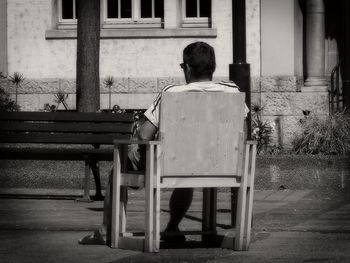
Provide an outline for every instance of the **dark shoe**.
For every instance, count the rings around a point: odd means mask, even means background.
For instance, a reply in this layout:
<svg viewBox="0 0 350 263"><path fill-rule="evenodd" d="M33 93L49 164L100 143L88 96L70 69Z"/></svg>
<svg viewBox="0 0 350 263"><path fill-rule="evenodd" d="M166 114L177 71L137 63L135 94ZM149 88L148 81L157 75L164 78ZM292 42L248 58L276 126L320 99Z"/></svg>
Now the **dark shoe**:
<svg viewBox="0 0 350 263"><path fill-rule="evenodd" d="M97 194L91 198L93 199L91 200L96 201L103 201L104 200L104 196L101 194Z"/></svg>
<svg viewBox="0 0 350 263"><path fill-rule="evenodd" d="M93 234L86 236L79 240L78 243L82 245L106 245L106 241L104 237L103 237L99 231L95 231Z"/></svg>
<svg viewBox="0 0 350 263"><path fill-rule="evenodd" d="M181 234L176 234L181 232L180 231L179 228L176 228L176 229L172 231L168 229L165 230L161 235L161 241L167 242L170 243L182 243L186 241L185 235Z"/></svg>

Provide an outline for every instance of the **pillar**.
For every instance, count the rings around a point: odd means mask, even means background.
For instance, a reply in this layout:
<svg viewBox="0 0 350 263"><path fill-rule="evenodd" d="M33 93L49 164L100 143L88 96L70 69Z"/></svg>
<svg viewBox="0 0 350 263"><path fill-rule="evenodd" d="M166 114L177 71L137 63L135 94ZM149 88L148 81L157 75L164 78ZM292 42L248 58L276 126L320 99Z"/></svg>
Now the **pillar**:
<svg viewBox="0 0 350 263"><path fill-rule="evenodd" d="M305 84L306 88L309 87L315 87L315 89L319 88L320 91L324 91L328 84L325 78L325 9L323 0L307 0L306 7L306 77Z"/></svg>
<svg viewBox="0 0 350 263"><path fill-rule="evenodd" d="M7 58L7 1L5 0L0 0L0 71L3 75L7 75L8 71Z"/></svg>
<svg viewBox="0 0 350 263"><path fill-rule="evenodd" d="M250 73L250 65L246 61L246 0L232 0L232 18L233 50L233 64L229 64L229 79L233 81L237 84L241 91L246 93L246 105L251 109L251 93L250 80L251 82ZM247 138L250 139L251 137L251 112L249 112L246 119L247 125Z"/></svg>

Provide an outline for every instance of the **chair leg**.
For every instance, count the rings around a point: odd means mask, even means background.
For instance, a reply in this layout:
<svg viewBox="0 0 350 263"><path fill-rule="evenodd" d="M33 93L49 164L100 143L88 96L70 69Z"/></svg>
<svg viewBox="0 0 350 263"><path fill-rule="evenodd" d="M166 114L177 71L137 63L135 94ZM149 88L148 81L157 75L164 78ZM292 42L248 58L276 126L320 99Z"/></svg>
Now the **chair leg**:
<svg viewBox="0 0 350 263"><path fill-rule="evenodd" d="M236 224L237 205L238 197L238 188L231 188L231 201L231 227L234 228L235 228Z"/></svg>
<svg viewBox="0 0 350 263"><path fill-rule="evenodd" d="M120 220L120 190L121 180L120 153L118 148L114 148L114 166L113 170L112 191L112 205L111 203L112 210L111 237L111 247L114 248L118 248L119 242Z"/></svg>
<svg viewBox="0 0 350 263"><path fill-rule="evenodd" d="M153 252L153 224L154 202L154 192L153 194L154 186L154 145L147 145L146 150L146 186L145 190L146 196L145 222L145 241L144 252Z"/></svg>
<svg viewBox="0 0 350 263"><path fill-rule="evenodd" d="M161 151L160 146L156 146L156 153L157 157L156 162L156 175L155 179L154 204L155 211L154 220L154 233L155 237L154 243L155 241L154 247L154 251L152 252L158 252L160 248L160 193L161 195L160 188L160 165Z"/></svg>
<svg viewBox="0 0 350 263"><path fill-rule="evenodd" d="M252 219L252 213L253 203L254 193L255 173L256 152L256 145L251 145L250 148L250 164L249 166L250 170L250 174L249 187L247 193L247 202L246 223L247 221L245 228L246 237L243 246L243 250L248 250L249 248L251 235Z"/></svg>
<svg viewBox="0 0 350 263"><path fill-rule="evenodd" d="M126 210L128 199L128 187L126 186L121 186L120 196L121 194L120 201L120 210L121 208L120 215L120 233L123 234L126 232Z"/></svg>
<svg viewBox="0 0 350 263"><path fill-rule="evenodd" d="M245 232L246 216L246 209L247 207L246 202L247 197L248 171L249 159L250 155L249 146L246 146L245 152L244 165L243 174L241 179L241 183L240 187L238 191L237 207L236 220L236 229L235 246L235 250L239 250L239 251L243 249L243 240Z"/></svg>
<svg viewBox="0 0 350 263"><path fill-rule="evenodd" d="M246 187L241 187L239 190L238 194L238 198L237 202L238 204L236 216L236 227L235 246L235 250L241 251L243 247L243 241L245 226L245 219L246 211L245 213L246 205Z"/></svg>
<svg viewBox="0 0 350 263"><path fill-rule="evenodd" d="M249 187L247 191L246 213L246 221L244 233L245 236L242 249L244 250L248 250L249 249L251 233L252 215L253 196L253 189L252 189Z"/></svg>
<svg viewBox="0 0 350 263"><path fill-rule="evenodd" d="M203 191L203 196L202 223L202 230L203 232L207 232L209 231L213 233L213 235L202 235L202 242L207 243L209 243L213 241L213 236L216 231L216 221L217 199L217 189L215 188L204 188Z"/></svg>

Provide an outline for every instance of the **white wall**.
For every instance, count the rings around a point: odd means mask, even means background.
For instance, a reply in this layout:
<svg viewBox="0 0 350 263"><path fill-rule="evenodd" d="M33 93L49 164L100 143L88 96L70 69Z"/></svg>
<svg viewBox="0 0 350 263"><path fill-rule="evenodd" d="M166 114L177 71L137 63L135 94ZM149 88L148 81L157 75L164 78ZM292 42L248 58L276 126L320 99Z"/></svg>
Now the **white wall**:
<svg viewBox="0 0 350 263"><path fill-rule="evenodd" d="M297 0L261 0L261 39L262 75L265 76L293 75L302 76L302 52L303 48L302 43L302 15Z"/></svg>
<svg viewBox="0 0 350 263"><path fill-rule="evenodd" d="M197 40L204 40L215 47L217 58L217 67L216 76L228 76L228 65L232 63L231 0L213 0L213 17L214 23L217 28L217 37L212 39L182 38L170 39L107 39L101 40L101 50L100 61L101 77L108 75L113 75L117 77L146 77L183 76L178 64L182 61L182 49L188 44ZM8 40L9 72L19 71L29 78L75 78L76 40L62 39L49 40L45 39L45 31L54 28L52 24L53 1L43 0L8 0Z"/></svg>
<svg viewBox="0 0 350 263"><path fill-rule="evenodd" d="M261 68L261 43L260 39L261 37L260 26L261 28L260 21L260 0L246 0L246 34L247 56L247 61L250 65L251 71L251 77L259 77Z"/></svg>

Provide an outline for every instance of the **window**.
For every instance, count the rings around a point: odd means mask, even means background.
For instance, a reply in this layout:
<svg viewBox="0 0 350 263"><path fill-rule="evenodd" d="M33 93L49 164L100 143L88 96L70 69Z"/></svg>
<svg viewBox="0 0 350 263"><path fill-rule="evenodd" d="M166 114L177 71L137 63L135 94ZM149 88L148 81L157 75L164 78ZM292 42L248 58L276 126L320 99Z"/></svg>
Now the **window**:
<svg viewBox="0 0 350 263"><path fill-rule="evenodd" d="M211 11L211 0L182 0L182 12L183 22L182 26L185 27L210 27Z"/></svg>
<svg viewBox="0 0 350 263"><path fill-rule="evenodd" d="M124 28L147 27L162 27L162 20L164 16L164 0L101 0L102 5L101 7L103 23L102 24L102 28ZM76 8L78 0L58 0L58 29L72 29L76 28L77 18L77 13Z"/></svg>
<svg viewBox="0 0 350 263"><path fill-rule="evenodd" d="M164 0L104 0L103 10L103 16L104 20L103 27L106 28L121 28L150 27L162 27L162 19L164 16Z"/></svg>
<svg viewBox="0 0 350 263"><path fill-rule="evenodd" d="M61 29L65 29L76 28L77 18L76 5L76 1L78 0L59 0L58 3L58 28Z"/></svg>

